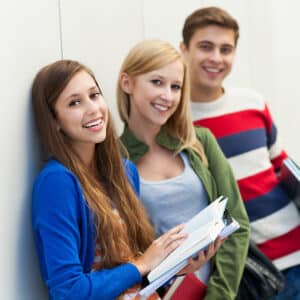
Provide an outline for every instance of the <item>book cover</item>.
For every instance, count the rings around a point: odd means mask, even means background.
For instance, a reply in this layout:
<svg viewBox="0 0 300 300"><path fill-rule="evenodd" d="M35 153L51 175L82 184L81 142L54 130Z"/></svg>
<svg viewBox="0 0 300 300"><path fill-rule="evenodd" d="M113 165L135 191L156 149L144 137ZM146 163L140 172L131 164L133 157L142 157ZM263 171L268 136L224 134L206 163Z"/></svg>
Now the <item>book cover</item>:
<svg viewBox="0 0 300 300"><path fill-rule="evenodd" d="M281 178L282 184L286 190L290 198L293 199L299 209L300 205L300 169L298 165L290 158L286 158L283 162L281 173Z"/></svg>
<svg viewBox="0 0 300 300"><path fill-rule="evenodd" d="M192 300L199 300L204 299L204 298L206 291L206 285L201 282L195 275L194 273L190 273L183 276L176 278L174 282L163 297L163 300L181 300L185 299Z"/></svg>

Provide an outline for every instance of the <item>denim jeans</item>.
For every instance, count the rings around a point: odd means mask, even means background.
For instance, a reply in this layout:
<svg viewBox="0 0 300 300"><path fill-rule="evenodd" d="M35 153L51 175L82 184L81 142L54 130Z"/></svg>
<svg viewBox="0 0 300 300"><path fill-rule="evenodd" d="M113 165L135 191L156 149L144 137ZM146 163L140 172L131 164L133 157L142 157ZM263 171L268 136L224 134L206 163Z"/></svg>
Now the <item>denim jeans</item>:
<svg viewBox="0 0 300 300"><path fill-rule="evenodd" d="M285 277L286 283L282 291L275 297L271 300L300 300L300 265L295 266L282 271Z"/></svg>

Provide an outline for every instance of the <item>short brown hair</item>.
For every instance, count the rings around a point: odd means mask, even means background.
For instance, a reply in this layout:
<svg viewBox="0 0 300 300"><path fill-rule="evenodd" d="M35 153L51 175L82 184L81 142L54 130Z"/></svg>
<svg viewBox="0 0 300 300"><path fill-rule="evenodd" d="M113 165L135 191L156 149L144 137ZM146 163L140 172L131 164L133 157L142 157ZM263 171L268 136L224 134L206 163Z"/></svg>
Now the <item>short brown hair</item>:
<svg viewBox="0 0 300 300"><path fill-rule="evenodd" d="M186 19L182 31L183 41L186 47L188 48L190 40L195 32L199 29L210 25L214 25L233 30L235 35L235 44L236 46L239 36L239 27L238 23L229 13L222 9L217 7L208 7L200 9L195 11L190 15Z"/></svg>

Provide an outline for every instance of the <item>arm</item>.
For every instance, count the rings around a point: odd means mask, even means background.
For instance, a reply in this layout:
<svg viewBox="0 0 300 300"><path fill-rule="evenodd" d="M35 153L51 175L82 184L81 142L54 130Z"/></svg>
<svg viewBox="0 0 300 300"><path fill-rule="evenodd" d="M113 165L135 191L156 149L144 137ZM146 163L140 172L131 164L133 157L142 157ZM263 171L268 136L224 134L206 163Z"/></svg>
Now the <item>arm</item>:
<svg viewBox="0 0 300 300"><path fill-rule="evenodd" d="M140 196L140 181L138 171L134 163L129 160L123 159L124 168L125 168L126 175L129 181L137 196Z"/></svg>
<svg viewBox="0 0 300 300"><path fill-rule="evenodd" d="M65 172L53 172L38 180L34 187L32 212L34 235L43 278L48 288L51 299L93 300L100 299L114 299L128 288L141 281L141 277L139 272L133 264L127 264L121 265L112 269L105 269L94 272L90 272L90 266L94 256L93 254L94 249L90 249L92 243L88 244L87 239L93 239L91 232L91 225L89 226L88 209L83 199L79 184L75 180L72 175ZM86 259L91 258L89 264L83 263Z"/></svg>
<svg viewBox="0 0 300 300"><path fill-rule="evenodd" d="M229 237L222 245L215 255L214 262L213 272L209 280L208 287L205 300L231 299L235 299L243 271L248 249L250 232L249 226L249 222L239 190L230 167L226 159L218 145L215 139L209 131L201 128L207 132L201 135L201 141L208 159L209 169L215 181L217 191L218 195L223 195L228 197L228 202L227 207L231 214L240 224L240 229Z"/></svg>
<svg viewBox="0 0 300 300"><path fill-rule="evenodd" d="M283 160L287 157L287 156L286 152L281 148L280 141L279 142L277 129L274 123L270 112L267 106L267 104L262 112L262 113L266 128L267 136L267 145L268 147L270 160L275 170L275 171L280 172Z"/></svg>

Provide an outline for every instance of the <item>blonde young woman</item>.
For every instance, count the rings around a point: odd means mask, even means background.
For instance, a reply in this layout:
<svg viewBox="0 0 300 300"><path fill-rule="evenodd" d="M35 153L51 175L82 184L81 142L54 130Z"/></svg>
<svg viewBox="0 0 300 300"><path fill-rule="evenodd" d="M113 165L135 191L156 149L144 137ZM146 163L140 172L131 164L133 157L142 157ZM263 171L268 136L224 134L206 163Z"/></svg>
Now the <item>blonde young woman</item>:
<svg viewBox="0 0 300 300"><path fill-rule="evenodd" d="M33 190L32 220L35 240L42 276L49 292L50 299L55 300L69 299L76 300L89 300L132 299L138 291L142 278L183 241L186 236L181 233L182 225L176 227L153 242L153 232L145 212L135 194L133 188L138 191L138 177L134 165L121 159L118 142L107 107L98 84L92 72L85 66L75 61L61 60L46 66L39 71L34 80L32 88L32 99L35 119L40 141L47 156L48 160L36 179ZM158 299L157 295L153 294L150 299Z"/></svg>
<svg viewBox="0 0 300 300"><path fill-rule="evenodd" d="M121 118L125 124L125 128L121 138L129 153L131 159L136 163L140 176L141 199L149 214L157 236L175 225L186 221L206 206L218 196L223 195L228 196L228 209L232 215L241 225L240 229L221 244L218 238L209 253L204 252L199 255L208 259L215 253L215 257L196 273L200 281L206 285L205 299L235 299L236 294L242 274L247 252L249 239L249 228L248 219L232 171L212 134L205 128L194 128L190 116L188 80L186 68L178 51L166 42L154 40L140 42L131 50L125 59L120 71L117 93L118 106Z"/></svg>

